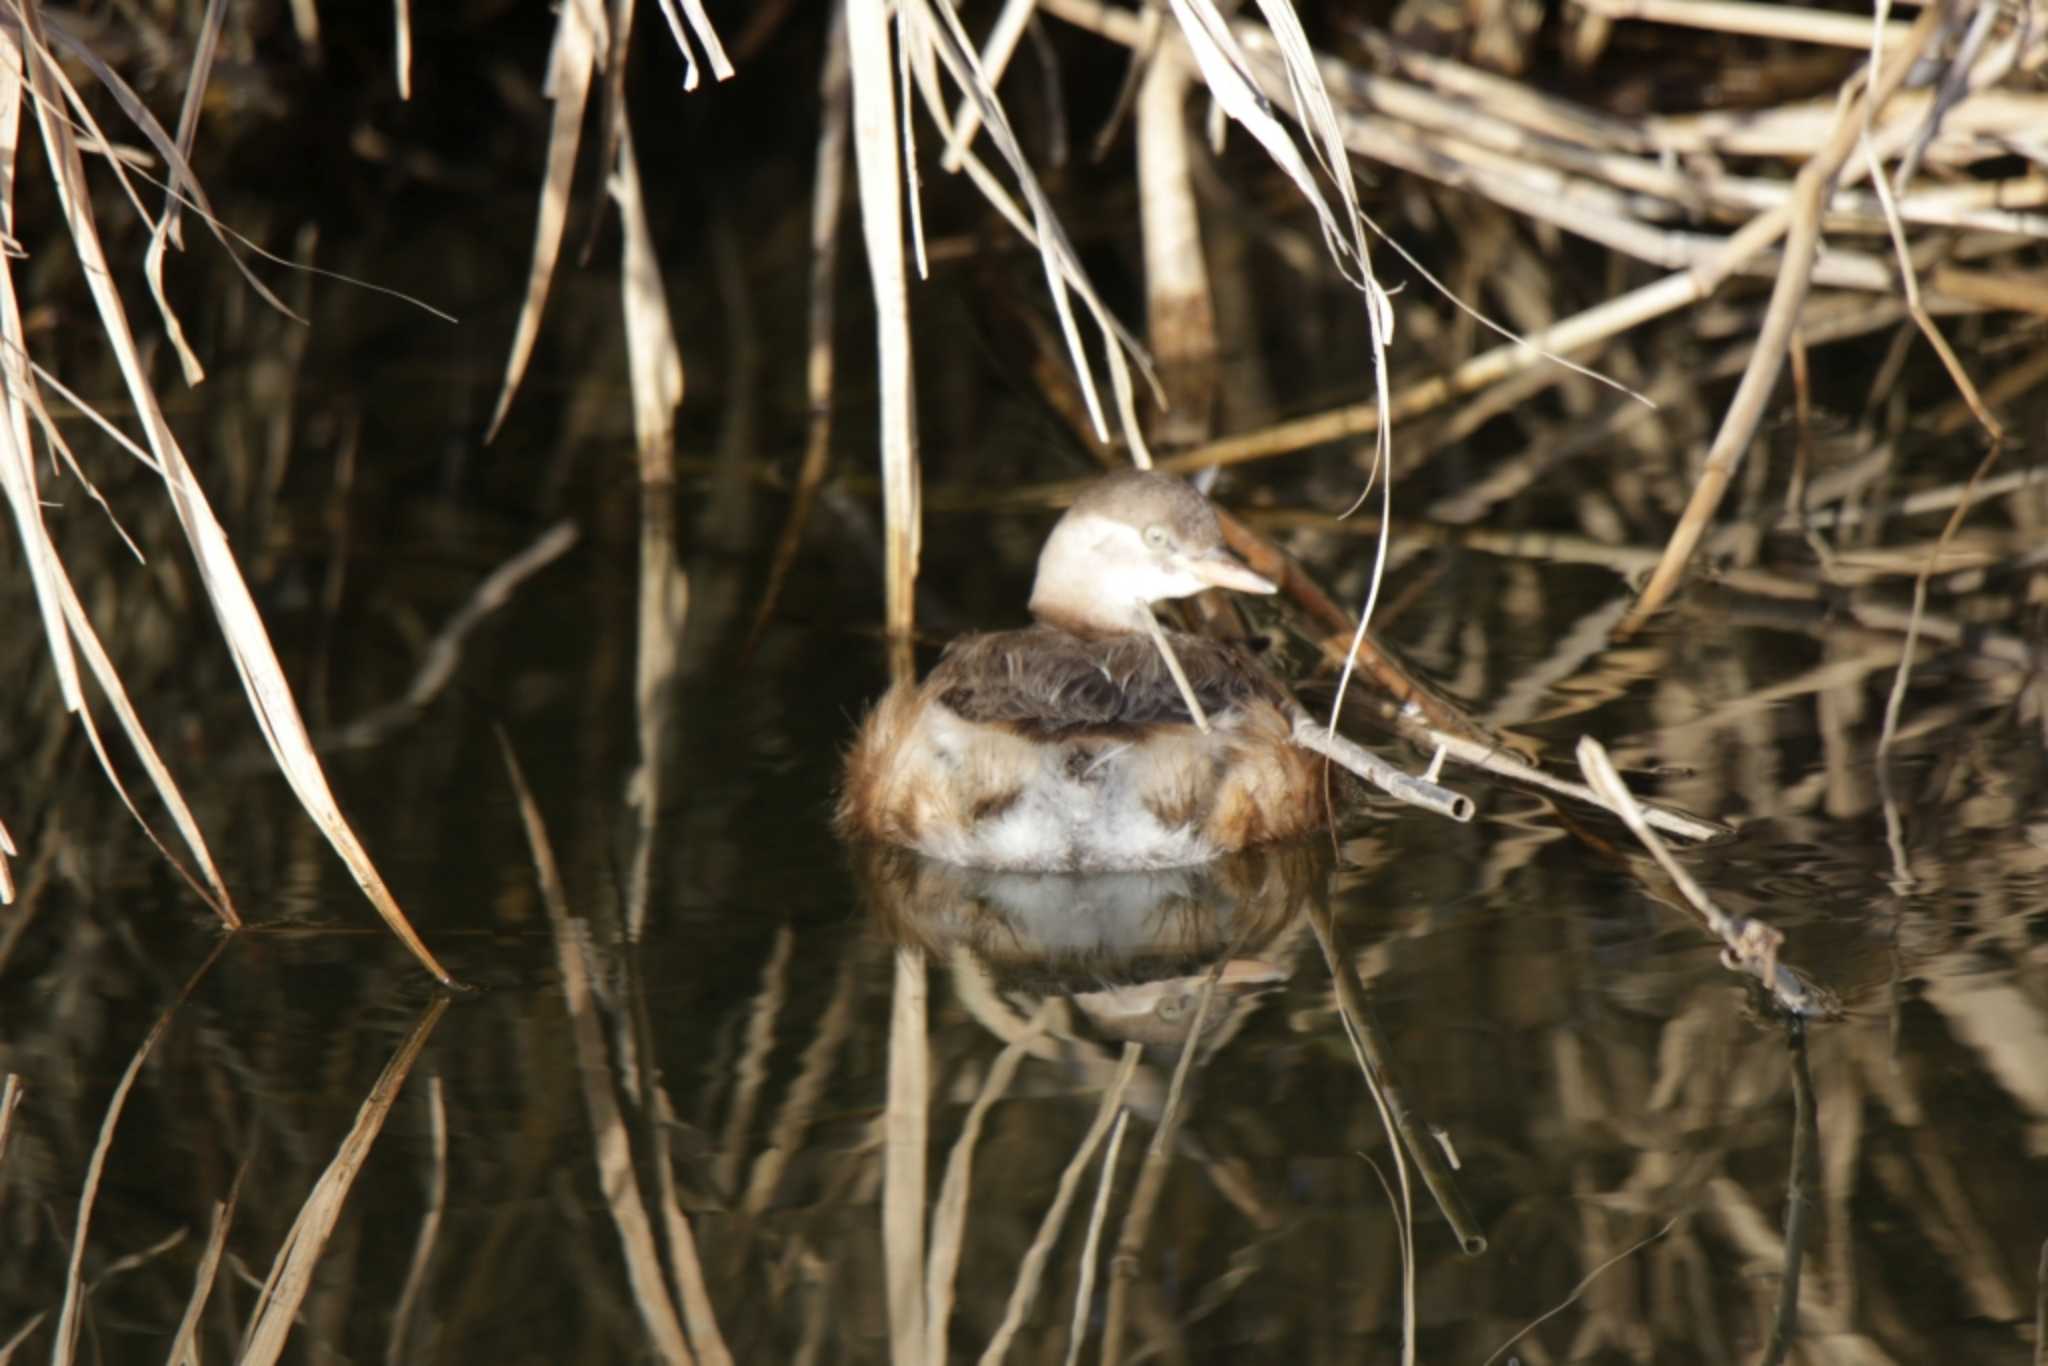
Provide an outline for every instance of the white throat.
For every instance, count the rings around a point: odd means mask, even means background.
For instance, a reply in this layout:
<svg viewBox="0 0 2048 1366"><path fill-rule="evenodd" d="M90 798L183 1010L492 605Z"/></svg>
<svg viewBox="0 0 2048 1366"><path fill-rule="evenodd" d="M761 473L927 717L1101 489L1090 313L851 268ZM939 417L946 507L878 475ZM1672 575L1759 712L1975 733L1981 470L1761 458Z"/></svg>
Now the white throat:
<svg viewBox="0 0 2048 1366"><path fill-rule="evenodd" d="M1056 526L1041 553L1029 609L1040 619L1085 633L1110 634L1151 630L1148 606L1161 601L1190 596L1212 586L1177 556L1148 544L1138 527L1125 520L1086 513L1069 515Z"/></svg>

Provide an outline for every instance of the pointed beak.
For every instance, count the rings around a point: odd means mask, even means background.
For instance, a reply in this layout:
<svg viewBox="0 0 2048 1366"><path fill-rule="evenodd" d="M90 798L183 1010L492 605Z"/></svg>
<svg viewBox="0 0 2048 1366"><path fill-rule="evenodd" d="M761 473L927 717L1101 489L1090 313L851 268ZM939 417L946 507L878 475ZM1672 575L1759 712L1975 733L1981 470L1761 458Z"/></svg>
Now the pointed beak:
<svg viewBox="0 0 2048 1366"><path fill-rule="evenodd" d="M1211 586L1249 594L1272 594L1278 590L1275 584L1253 571L1226 550L1218 549L1207 555L1186 559L1185 566L1189 572Z"/></svg>

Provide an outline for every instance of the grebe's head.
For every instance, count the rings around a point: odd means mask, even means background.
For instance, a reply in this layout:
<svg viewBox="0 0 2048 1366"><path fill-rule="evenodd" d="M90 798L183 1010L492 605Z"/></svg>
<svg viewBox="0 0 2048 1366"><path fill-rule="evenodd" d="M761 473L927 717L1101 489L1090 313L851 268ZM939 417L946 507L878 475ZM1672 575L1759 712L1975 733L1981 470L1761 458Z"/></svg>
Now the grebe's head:
<svg viewBox="0 0 2048 1366"><path fill-rule="evenodd" d="M1163 474L1134 470L1109 475L1085 489L1055 526L1041 553L1029 608L1041 621L1083 634L1113 634L1143 629L1144 611L1154 602L1193 595L1212 586L1266 595L1276 586L1241 563L1226 548L1213 506L1183 480Z"/></svg>

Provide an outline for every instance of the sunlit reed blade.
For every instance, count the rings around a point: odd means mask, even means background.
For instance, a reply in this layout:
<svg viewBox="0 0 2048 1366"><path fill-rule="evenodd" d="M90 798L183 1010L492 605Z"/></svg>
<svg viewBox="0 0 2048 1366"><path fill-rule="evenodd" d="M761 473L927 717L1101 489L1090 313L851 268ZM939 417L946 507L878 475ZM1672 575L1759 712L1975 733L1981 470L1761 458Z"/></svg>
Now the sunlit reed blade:
<svg viewBox="0 0 2048 1366"><path fill-rule="evenodd" d="M887 7L882 0L845 0L845 21L851 74L854 145L863 232L876 315L883 498L886 528L885 573L885 623L891 642L891 671L906 677L912 670L910 639L914 624L915 588L921 540L920 482L902 221L903 171L899 161L895 75L891 61Z"/></svg>
<svg viewBox="0 0 2048 1366"><path fill-rule="evenodd" d="M410 101L412 92L412 59L413 53L411 9L410 0L393 0L394 14L394 50L393 55L395 84L401 100Z"/></svg>
<svg viewBox="0 0 2048 1366"><path fill-rule="evenodd" d="M214 964L228 941L220 938L144 1036L116 1084L103 1117L86 1168L71 1236L71 1249L51 1366L68 1366L75 1358L83 1308L83 1266L93 1215L106 1162L128 1095L143 1065L179 1011Z"/></svg>
<svg viewBox="0 0 2048 1366"><path fill-rule="evenodd" d="M66 709L79 717L104 771L129 811L178 872L231 928L240 922L190 809L128 702L126 691L80 606L44 521L29 425L31 408L41 417L41 404L28 360L11 259L0 259L0 377L0 402L5 408L5 424L0 429L0 487L13 511L20 543L43 617L44 633ZM79 685L74 648L82 651L200 869L197 879L172 857L127 794L103 746ZM21 49L12 30L0 29L0 75L0 166L14 164L21 126ZM0 211L11 234L14 212L11 176L1 190Z"/></svg>
<svg viewBox="0 0 2048 1366"><path fill-rule="evenodd" d="M250 243L229 231L213 212L204 189L175 140L155 118L135 91L87 45L59 26L40 24L35 7L26 7L14 13L0 13L0 31L27 36L29 49L41 59L49 59L48 41L89 71L107 92L135 131L140 132L167 164L171 193L188 197L250 289L282 315L303 322L243 261L236 247L255 250ZM37 101L49 103L51 116L61 120L67 106L88 136L88 143L96 152L113 145L60 65L50 60L48 73L31 73ZM107 157L106 163L143 222L152 221L119 158ZM61 104L41 82L47 78L63 96Z"/></svg>
<svg viewBox="0 0 2048 1366"><path fill-rule="evenodd" d="M559 9L544 91L553 108L528 277L499 394L484 437L488 444L501 428L531 358L554 271L559 260L585 110L596 65L608 42L603 8L586 0L571 0Z"/></svg>
<svg viewBox="0 0 2048 1366"><path fill-rule="evenodd" d="M735 73L701 0L661 0L661 9L669 24L673 38L686 63L685 91L695 89L698 82L695 60L684 31L686 21L689 30L704 49L715 80L729 80Z"/></svg>
<svg viewBox="0 0 2048 1366"><path fill-rule="evenodd" d="M667 1363L695 1363L675 1306L670 1296L657 1242L636 1171L628 1129L615 1092L586 960L588 942L572 918L551 840L508 738L499 733L499 746L520 812L536 877L553 933L563 999L578 1060L577 1070L594 1141L593 1156L600 1185L619 1238L630 1290L654 1351Z"/></svg>
<svg viewBox="0 0 2048 1366"><path fill-rule="evenodd" d="M1018 1269L1003 1319L979 1360L982 1366L995 1366L1006 1359L1008 1351L1037 1294L1052 1247L1063 1227L1080 1179L1123 1109L1123 1096L1142 1056L1142 1048L1136 1041L1126 1041L1115 1076L1105 1088L1091 1124L1062 1171L1055 1192Z"/></svg>
<svg viewBox="0 0 2048 1366"><path fill-rule="evenodd" d="M264 626L223 531L160 408L128 324L95 223L78 148L68 125L49 116L50 61L29 61L30 83L39 96L34 105L59 192L59 199L86 280L148 442L158 462L174 510L195 557L202 580L264 738L302 806L321 829L382 918L419 961L443 983L451 979L411 927L335 801Z"/></svg>

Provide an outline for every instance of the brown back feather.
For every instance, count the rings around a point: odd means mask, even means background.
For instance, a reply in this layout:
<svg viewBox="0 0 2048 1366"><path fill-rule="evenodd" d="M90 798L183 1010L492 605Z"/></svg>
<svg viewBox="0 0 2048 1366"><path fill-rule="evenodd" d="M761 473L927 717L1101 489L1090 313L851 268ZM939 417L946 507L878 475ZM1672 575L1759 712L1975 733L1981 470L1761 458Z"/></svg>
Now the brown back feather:
<svg viewBox="0 0 2048 1366"><path fill-rule="evenodd" d="M935 698L968 721L1006 726L1032 738L1062 738L1078 733L1127 731L1158 724L1189 723L1192 719L1167 666L1150 637L1136 634L1087 639L1053 628L1035 627L963 637L951 644L925 684ZM1203 709L1214 716L1255 697L1281 704L1285 695L1243 650L1231 643L1175 632L1168 635Z"/></svg>

